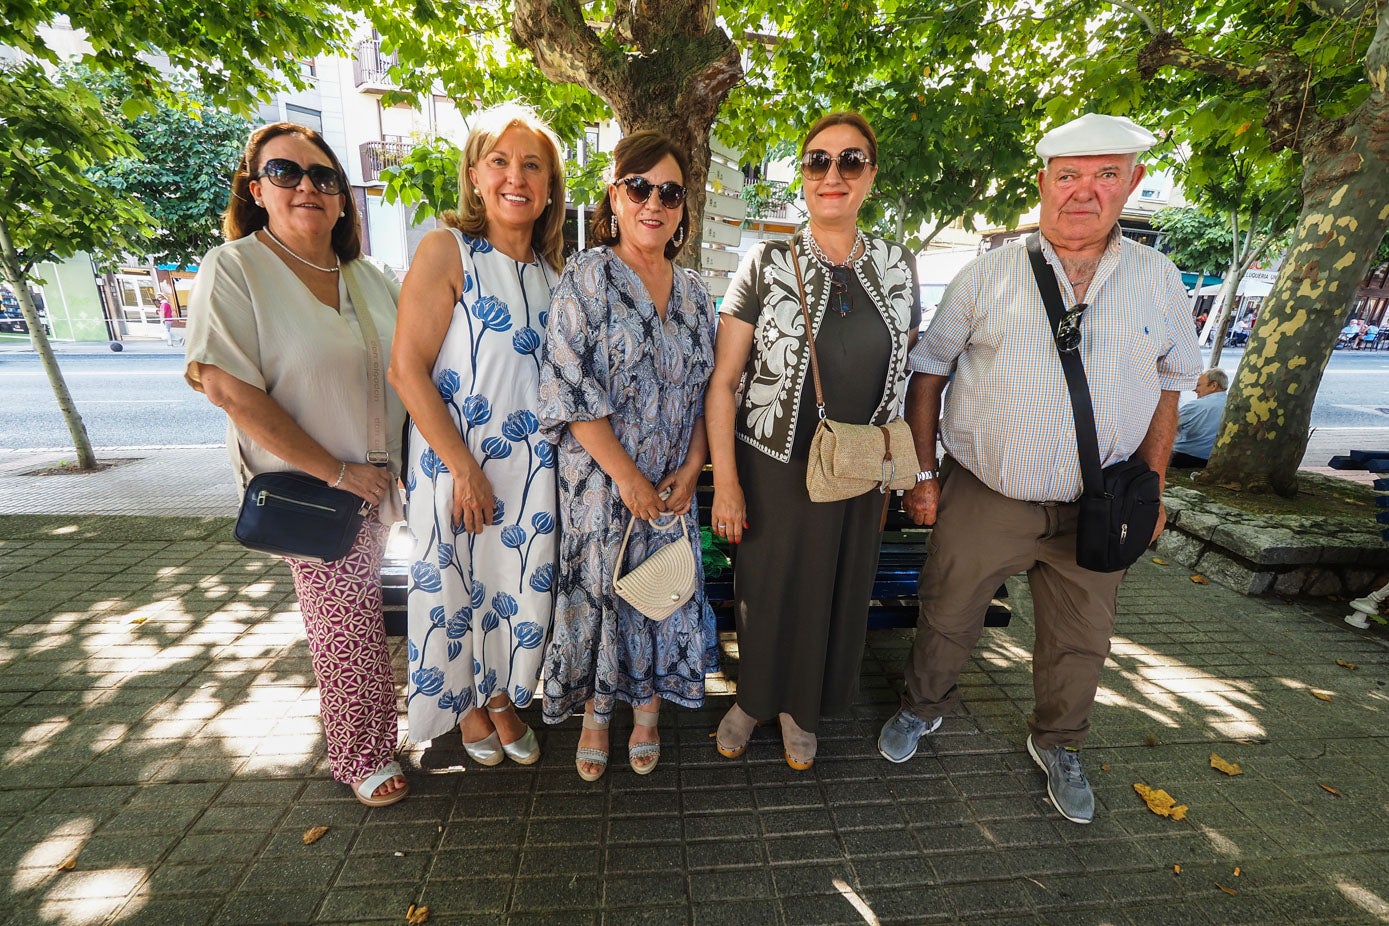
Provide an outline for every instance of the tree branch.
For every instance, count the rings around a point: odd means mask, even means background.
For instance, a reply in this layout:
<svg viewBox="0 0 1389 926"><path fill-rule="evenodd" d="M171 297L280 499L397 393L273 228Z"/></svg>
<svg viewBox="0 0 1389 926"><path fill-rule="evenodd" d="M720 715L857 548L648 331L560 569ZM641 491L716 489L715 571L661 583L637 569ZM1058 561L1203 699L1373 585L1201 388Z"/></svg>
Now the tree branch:
<svg viewBox="0 0 1389 926"><path fill-rule="evenodd" d="M1138 53L1138 65L1140 76L1145 80L1150 79L1164 66L1194 71L1227 80L1244 89L1265 89L1273 81L1264 64L1253 67L1241 65L1211 56L1194 52L1186 47L1169 31L1163 31L1153 36L1149 43Z"/></svg>

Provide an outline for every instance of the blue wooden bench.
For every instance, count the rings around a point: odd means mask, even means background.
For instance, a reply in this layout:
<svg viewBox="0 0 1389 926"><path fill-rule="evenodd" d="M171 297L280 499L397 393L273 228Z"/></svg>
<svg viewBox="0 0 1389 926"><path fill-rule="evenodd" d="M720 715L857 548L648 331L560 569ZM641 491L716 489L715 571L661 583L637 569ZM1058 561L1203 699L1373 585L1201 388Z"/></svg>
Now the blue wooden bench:
<svg viewBox="0 0 1389 926"><path fill-rule="evenodd" d="M930 530L911 523L894 498L882 538L879 561L868 617L869 628L915 628L918 614L917 581L925 557L926 541ZM404 635L406 631L406 597L409 580L408 561L388 556L382 568L387 632L391 635ZM733 599L733 573L731 566L723 574L705 579L706 596L714 610L721 630L734 630ZM1001 585L986 613L985 626L1006 627L1011 619L1011 608L1005 603L1007 588ZM707 528L712 497L711 472L706 468L697 491L701 525Z"/></svg>

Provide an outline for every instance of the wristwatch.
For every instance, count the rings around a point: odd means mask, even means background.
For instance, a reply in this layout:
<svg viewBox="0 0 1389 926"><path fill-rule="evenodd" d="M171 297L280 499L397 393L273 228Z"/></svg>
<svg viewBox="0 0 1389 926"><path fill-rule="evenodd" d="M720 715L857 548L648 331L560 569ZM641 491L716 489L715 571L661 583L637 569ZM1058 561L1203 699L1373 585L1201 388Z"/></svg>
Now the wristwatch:
<svg viewBox="0 0 1389 926"><path fill-rule="evenodd" d="M916 473L915 478L918 485L924 482L938 478L937 477L937 471L933 470L923 470Z"/></svg>

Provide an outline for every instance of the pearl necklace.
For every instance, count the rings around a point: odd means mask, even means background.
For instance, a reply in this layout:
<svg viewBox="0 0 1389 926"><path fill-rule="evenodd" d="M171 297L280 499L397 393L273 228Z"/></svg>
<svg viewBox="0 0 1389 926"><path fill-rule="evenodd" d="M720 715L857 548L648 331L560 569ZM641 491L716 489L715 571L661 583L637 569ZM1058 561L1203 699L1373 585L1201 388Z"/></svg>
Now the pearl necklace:
<svg viewBox="0 0 1389 926"><path fill-rule="evenodd" d="M866 254L866 244L862 231L856 229L854 244L844 262L840 263L831 260L820 247L809 225L806 226L806 235L811 251L821 262L830 267L844 267L853 261L854 255L860 253L861 248Z"/></svg>
<svg viewBox="0 0 1389 926"><path fill-rule="evenodd" d="M267 224L262 229L272 241L288 254L300 262L314 269L327 273L340 273L341 261L339 257L336 267L323 267L308 260L297 253L284 244L270 229Z"/></svg>

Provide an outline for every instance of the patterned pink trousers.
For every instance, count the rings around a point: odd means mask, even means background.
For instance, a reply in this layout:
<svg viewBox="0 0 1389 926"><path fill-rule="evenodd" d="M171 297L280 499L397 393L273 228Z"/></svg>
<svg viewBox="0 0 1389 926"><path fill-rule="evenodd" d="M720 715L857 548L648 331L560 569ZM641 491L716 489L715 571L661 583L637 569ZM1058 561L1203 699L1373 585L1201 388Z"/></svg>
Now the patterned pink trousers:
<svg viewBox="0 0 1389 926"><path fill-rule="evenodd" d="M395 691L384 628L380 568L386 530L372 512L346 557L330 564L288 559L305 625L312 664L319 689L320 707L332 777L339 782L350 783L370 777L395 758L398 730Z"/></svg>

